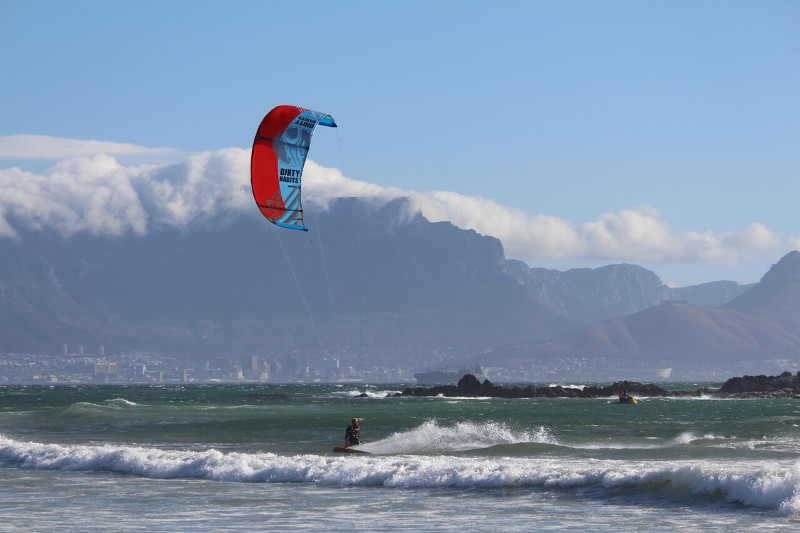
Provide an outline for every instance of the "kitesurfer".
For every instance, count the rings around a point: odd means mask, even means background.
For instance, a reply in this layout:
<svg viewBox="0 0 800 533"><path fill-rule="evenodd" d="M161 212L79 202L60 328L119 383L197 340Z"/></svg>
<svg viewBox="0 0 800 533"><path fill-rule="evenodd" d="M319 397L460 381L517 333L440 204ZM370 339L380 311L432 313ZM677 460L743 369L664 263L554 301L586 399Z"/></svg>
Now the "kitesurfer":
<svg viewBox="0 0 800 533"><path fill-rule="evenodd" d="M352 418L351 423L346 429L345 440L345 448L348 448L350 446L360 445L361 443L359 434L360 426L357 418Z"/></svg>

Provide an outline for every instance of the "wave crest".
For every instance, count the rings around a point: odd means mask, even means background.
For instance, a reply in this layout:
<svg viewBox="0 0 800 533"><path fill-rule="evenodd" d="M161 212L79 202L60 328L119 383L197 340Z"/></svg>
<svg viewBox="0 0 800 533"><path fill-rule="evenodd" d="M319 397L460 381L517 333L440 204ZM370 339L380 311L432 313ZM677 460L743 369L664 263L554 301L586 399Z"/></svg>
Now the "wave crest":
<svg viewBox="0 0 800 533"><path fill-rule="evenodd" d="M85 402L76 402L64 408L64 413L70 415L74 415L91 414L101 412L107 412L113 410L119 410L137 407L141 407L141 405L123 398L115 398L106 400L101 403Z"/></svg>
<svg viewBox="0 0 800 533"><path fill-rule="evenodd" d="M548 428L543 426L529 431L513 431L504 423L483 423L461 422L451 426L444 426L432 420L414 429L393 434L386 438L366 444L363 448L374 453L390 454L446 452L480 449L503 444L535 443L546 444L557 444L557 441Z"/></svg>
<svg viewBox="0 0 800 533"><path fill-rule="evenodd" d="M767 462L744 469L724 462L700 462L687 465L680 461L648 461L624 463L608 460L588 462L582 459L530 458L480 458L445 456L375 456L335 457L315 455L282 456L272 453L224 453L214 449L202 451L186 451L115 445L67 445L17 441L0 435L0 466L22 468L95 471L107 471L153 478L196 478L236 482L280 482L313 483L338 486L376 486L409 488L446 487L504 488L525 486L563 489L593 487L605 490L617 488L688 493L696 497L723 498L727 501L753 507L773 509L780 514L800 515L800 465L795 462Z"/></svg>

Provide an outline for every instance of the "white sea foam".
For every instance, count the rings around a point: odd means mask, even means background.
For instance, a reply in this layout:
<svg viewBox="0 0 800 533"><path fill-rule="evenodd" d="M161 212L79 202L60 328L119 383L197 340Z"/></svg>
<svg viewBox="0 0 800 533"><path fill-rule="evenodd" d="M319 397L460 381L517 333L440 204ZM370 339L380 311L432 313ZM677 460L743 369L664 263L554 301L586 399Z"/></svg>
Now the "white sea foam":
<svg viewBox="0 0 800 533"><path fill-rule="evenodd" d="M387 391L389 390L378 391L364 390L366 391L354 390L349 391L334 393L336 395L343 395L348 398L386 398L395 394L399 393L401 391Z"/></svg>
<svg viewBox="0 0 800 533"><path fill-rule="evenodd" d="M493 397L483 396L446 396L443 394L437 394L437 395L429 398L444 399L446 403L458 403L462 401L482 401L491 400Z"/></svg>
<svg viewBox="0 0 800 533"><path fill-rule="evenodd" d="M110 407L122 408L131 407L138 407L141 405L123 398L115 398L106 401L105 404Z"/></svg>
<svg viewBox="0 0 800 533"><path fill-rule="evenodd" d="M765 461L754 463L715 461L625 461L568 459L547 457L527 458L480 458L441 455L365 456L328 456L312 455L282 456L271 453L224 453L214 449L203 451L182 451L119 445L66 445L19 441L0 436L0 466L15 468L103 471L157 478L195 478L235 482L290 482L342 486L507 488L527 486L560 489L595 487L610 491L619 488L647 491L671 491L699 497L722 498L742 505L770 509L783 515L800 515L800 465L795 461Z"/></svg>
<svg viewBox="0 0 800 533"><path fill-rule="evenodd" d="M551 383L548 385L550 388L561 387L567 389L569 388L573 389L577 389L581 390L585 389L588 385L579 384L581 385L575 384L567 384Z"/></svg>
<svg viewBox="0 0 800 533"><path fill-rule="evenodd" d="M526 431L515 431L501 423L484 423L462 422L449 426L444 426L434 421L429 421L409 431L399 432L365 446L366 450L378 453L390 454L411 453L436 453L480 449L502 444L532 443L553 444L557 443L548 428L541 427Z"/></svg>
<svg viewBox="0 0 800 533"><path fill-rule="evenodd" d="M689 445L694 442L702 440L708 440L720 438L718 436L711 434L698 435L693 432L683 432L675 438L664 440L652 438L655 442L649 442L645 443L631 439L618 440L609 442L570 445L570 447L584 449L658 449Z"/></svg>
<svg viewBox="0 0 800 533"><path fill-rule="evenodd" d="M100 404L91 402L77 402L67 407L66 410L69 413L96 412L103 411L127 409L137 407L141 407L141 405L123 398L116 398L107 400Z"/></svg>

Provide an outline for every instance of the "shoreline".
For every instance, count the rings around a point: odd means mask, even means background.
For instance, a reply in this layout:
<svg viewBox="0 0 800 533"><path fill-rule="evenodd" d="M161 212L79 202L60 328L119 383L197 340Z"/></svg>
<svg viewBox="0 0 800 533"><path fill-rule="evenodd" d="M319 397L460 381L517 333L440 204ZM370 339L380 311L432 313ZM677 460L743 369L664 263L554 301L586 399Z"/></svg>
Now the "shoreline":
<svg viewBox="0 0 800 533"><path fill-rule="evenodd" d="M624 380L602 387L593 386L578 388L558 386L538 387L531 385L524 387L515 386L508 388L493 385L487 378L481 383L473 374L465 374L456 385L442 385L430 387L405 388L401 393L396 393L394 397L429 397L434 396L457 397L533 398L546 397L585 398L611 397L616 396L620 390L626 390L629 394L648 397L694 397L709 396L723 398L759 399L793 398L800 399L800 372L794 375L787 371L777 376L746 376L730 378L717 390L702 388L692 391L668 391L654 384L635 382Z"/></svg>

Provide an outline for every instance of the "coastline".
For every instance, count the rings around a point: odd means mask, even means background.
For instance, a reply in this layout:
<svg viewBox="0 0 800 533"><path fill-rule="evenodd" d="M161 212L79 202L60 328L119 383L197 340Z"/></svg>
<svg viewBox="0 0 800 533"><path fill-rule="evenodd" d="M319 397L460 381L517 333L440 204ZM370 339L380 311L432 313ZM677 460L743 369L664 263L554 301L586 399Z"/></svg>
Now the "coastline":
<svg viewBox="0 0 800 533"><path fill-rule="evenodd" d="M524 387L515 386L508 388L494 385L487 379L481 382L472 374L465 374L456 385L443 385L431 387L407 388L394 396L401 397L428 397L432 396L463 397L531 398L540 397L591 398L616 396L620 390L625 390L634 395L651 397L692 397L709 396L723 398L759 399L791 398L800 399L800 372L794 375L787 371L777 376L746 376L730 378L717 390L702 388L692 391L668 391L654 384L628 381L619 381L607 386L590 386L579 388L558 386L538 387L531 385Z"/></svg>

